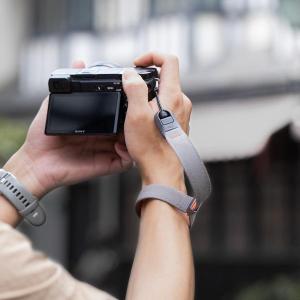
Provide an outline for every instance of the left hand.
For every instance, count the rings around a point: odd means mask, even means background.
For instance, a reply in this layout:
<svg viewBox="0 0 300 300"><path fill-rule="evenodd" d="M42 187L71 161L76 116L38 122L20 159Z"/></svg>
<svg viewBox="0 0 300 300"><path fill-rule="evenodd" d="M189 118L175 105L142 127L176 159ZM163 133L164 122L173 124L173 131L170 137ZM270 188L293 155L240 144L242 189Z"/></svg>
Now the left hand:
<svg viewBox="0 0 300 300"><path fill-rule="evenodd" d="M126 147L123 135L113 136L48 136L44 134L48 103L48 96L43 102L41 107L30 127L25 141L23 145L18 151L7 163L3 168L14 174L35 196L39 198L56 187L63 185L73 184L97 176L106 175L126 170L132 166L132 161ZM80 61L73 64L73 67L84 68L84 63Z"/></svg>

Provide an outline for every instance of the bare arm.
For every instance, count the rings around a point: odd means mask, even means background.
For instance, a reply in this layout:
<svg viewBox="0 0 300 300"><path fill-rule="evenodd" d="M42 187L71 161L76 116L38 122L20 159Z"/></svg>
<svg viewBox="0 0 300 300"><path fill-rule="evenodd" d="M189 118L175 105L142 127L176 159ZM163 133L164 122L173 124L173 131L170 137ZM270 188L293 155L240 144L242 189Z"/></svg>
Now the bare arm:
<svg viewBox="0 0 300 300"><path fill-rule="evenodd" d="M0 196L0 221L1 221L10 225L14 227L18 226L17 225L20 221L20 217L17 212L15 208L2 196Z"/></svg>
<svg viewBox="0 0 300 300"><path fill-rule="evenodd" d="M38 198L42 197L43 193L42 188L39 183L34 174L32 173L31 162L21 147L10 159L3 167L7 171L13 173L18 179L26 188L29 191ZM23 220L13 205L4 197L0 195L0 221L1 221L15 227Z"/></svg>
<svg viewBox="0 0 300 300"><path fill-rule="evenodd" d="M65 137L55 136L46 136L44 132L48 103L48 97L43 102L38 113L34 119L28 131L26 139L22 146L9 160L3 167L5 170L11 172L27 189L30 192L39 199L50 191L59 186L68 185L87 180L96 176L106 175L126 170L131 167L131 159L126 148L123 135L115 136ZM0 195L0 220L12 226L16 227L22 219L16 210L5 198ZM82 68L86 65L81 61L73 63L73 67Z"/></svg>
<svg viewBox="0 0 300 300"><path fill-rule="evenodd" d="M169 206L158 200L148 202L143 208L140 227L139 241L132 270L127 293L127 299L193 299L194 295L194 270L189 230L186 221L182 216Z"/></svg>
<svg viewBox="0 0 300 300"><path fill-rule="evenodd" d="M86 180L93 177L119 172L128 169L131 165L131 160L124 143L123 135L111 137L104 136L84 137L72 137L44 136L44 129L48 102L46 98L30 127L25 141L21 148L15 153L3 167L6 171L11 172L26 189L39 199L44 195L58 186L70 184ZM0 299L42 299L46 300L59 299L115 299L107 294L73 278L59 265L50 259L46 255L34 250L28 238L14 229L22 219L17 211L6 198L0 195ZM77 62L73 67L84 67L83 62Z"/></svg>
<svg viewBox="0 0 300 300"><path fill-rule="evenodd" d="M187 217L172 207L158 200L152 199L143 204L141 211L140 230L138 244L127 291L127 299L178 299L182 300L194 298L194 268L189 229ZM185 191L183 171L177 157L160 135L154 124L153 117L157 109L153 100L149 105L147 98L147 92L142 79L132 72L128 72L123 76L124 88L127 95L129 104L125 126L125 138L129 153L137 163L142 177L143 185L158 183L174 187L179 190ZM191 103L180 91L178 64L177 58L151 53L136 60L136 64L146 66L154 64L161 67L160 99L165 107L173 111L184 129L187 130L191 109Z"/></svg>

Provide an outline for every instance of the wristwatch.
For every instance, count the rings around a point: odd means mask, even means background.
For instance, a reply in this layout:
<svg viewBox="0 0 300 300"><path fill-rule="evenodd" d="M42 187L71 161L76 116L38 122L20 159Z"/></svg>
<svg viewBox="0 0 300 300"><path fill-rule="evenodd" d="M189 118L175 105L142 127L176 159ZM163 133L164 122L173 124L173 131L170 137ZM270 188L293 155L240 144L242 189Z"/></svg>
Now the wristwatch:
<svg viewBox="0 0 300 300"><path fill-rule="evenodd" d="M4 169L0 169L0 193L17 209L18 213L22 216L31 224L35 226L39 226L45 223L46 219L46 215L44 211L40 205L37 198L32 195L17 179L14 175L9 172L5 171Z"/></svg>
<svg viewBox="0 0 300 300"><path fill-rule="evenodd" d="M161 110L157 112L154 118L156 125L162 135L177 155L184 169L188 194L185 194L171 187L158 184L152 184L144 187L137 197L136 206L136 210L139 215L140 205L143 200L150 199L156 199L161 200L173 206L188 215L190 220L190 227L192 226L198 211L201 206L211 193L211 184L209 176L205 166L196 149L177 121L175 117L169 110Z"/></svg>

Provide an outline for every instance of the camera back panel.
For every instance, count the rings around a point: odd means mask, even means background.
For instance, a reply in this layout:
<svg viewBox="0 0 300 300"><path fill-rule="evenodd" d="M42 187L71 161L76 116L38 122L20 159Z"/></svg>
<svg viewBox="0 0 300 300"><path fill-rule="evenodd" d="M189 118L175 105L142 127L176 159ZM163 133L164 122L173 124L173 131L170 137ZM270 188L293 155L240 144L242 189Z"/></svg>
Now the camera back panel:
<svg viewBox="0 0 300 300"><path fill-rule="evenodd" d="M48 135L84 135L107 134L116 134L122 131L125 119L127 107L127 99L122 87L122 74L125 68L116 67L109 65L101 65L83 69L59 69L53 72L48 82L50 94L47 118L45 132ZM158 71L154 68L133 68L141 75L148 87L148 100L154 99L158 76Z"/></svg>
<svg viewBox="0 0 300 300"><path fill-rule="evenodd" d="M46 134L51 135L59 135L63 134L68 135L83 135L106 134L116 134L119 130L119 122L121 99L121 93L117 92L104 92L100 93L92 92L85 92L83 93L75 92L73 93L50 94L49 101L48 114L46 128Z"/></svg>

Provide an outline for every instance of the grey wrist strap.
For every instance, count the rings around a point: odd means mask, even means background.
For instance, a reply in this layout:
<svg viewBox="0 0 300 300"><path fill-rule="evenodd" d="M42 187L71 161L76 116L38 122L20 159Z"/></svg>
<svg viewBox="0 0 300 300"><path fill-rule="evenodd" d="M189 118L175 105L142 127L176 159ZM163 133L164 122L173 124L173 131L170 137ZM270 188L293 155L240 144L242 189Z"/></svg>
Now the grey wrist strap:
<svg viewBox="0 0 300 300"><path fill-rule="evenodd" d="M38 199L25 189L25 187L19 183L15 176L8 172L0 168L0 193L16 208L20 215L21 215L31 224L35 226L39 226L43 224L46 220L46 216L44 211L39 204Z"/></svg>
<svg viewBox="0 0 300 300"><path fill-rule="evenodd" d="M196 199L177 190L171 187L166 186L158 184L150 184L152 185L145 186L139 194L137 199L136 206L137 213L139 214L140 210L139 204L140 204L142 200L154 198L154 199L158 199L171 205L175 207L182 212L187 213L190 218L190 225L192 225L197 210L195 210L197 203Z"/></svg>
<svg viewBox="0 0 300 300"><path fill-rule="evenodd" d="M170 111L163 110L163 116L158 112L155 116L155 123L163 136L176 153L184 169L187 182L188 193L190 196L184 194L172 188L163 185L155 184L144 187L138 196L136 204L137 210L139 209L139 203L144 200L151 198L162 200L172 205L181 211L187 213L190 218L190 227L193 224L196 214L203 203L209 196L211 192L211 186L210 179L204 164L190 140L178 123L174 115Z"/></svg>

